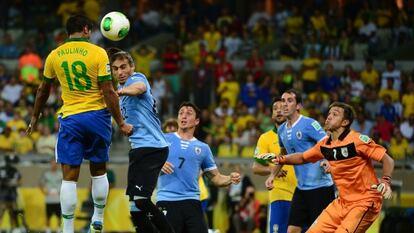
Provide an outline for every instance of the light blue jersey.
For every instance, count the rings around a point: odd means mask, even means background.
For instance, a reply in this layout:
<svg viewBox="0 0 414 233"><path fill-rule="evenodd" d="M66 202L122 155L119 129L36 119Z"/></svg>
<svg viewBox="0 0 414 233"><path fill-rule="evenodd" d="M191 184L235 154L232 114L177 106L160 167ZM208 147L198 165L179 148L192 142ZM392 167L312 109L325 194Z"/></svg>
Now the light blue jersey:
<svg viewBox="0 0 414 233"><path fill-rule="evenodd" d="M158 116L154 98L151 93L151 88L147 79L142 73L135 73L130 76L124 85L120 85L118 89L124 88L138 82L142 82L146 85L147 91L137 96L121 96L120 101L121 111L125 121L133 126L133 133L129 138L132 149L145 147L160 148L168 146L167 142L161 129L161 124Z"/></svg>
<svg viewBox="0 0 414 233"><path fill-rule="evenodd" d="M170 133L165 135L169 145L169 152L167 161L173 164L174 168L174 172L171 174L162 174L159 176L158 185L157 201L176 201L192 199L199 200L200 190L199 192L198 178L200 171L208 171L217 169L212 153L209 146L195 138L188 140L184 140L176 133Z"/></svg>
<svg viewBox="0 0 414 233"><path fill-rule="evenodd" d="M281 147L285 148L288 154L299 152L303 152L314 146L317 142L326 136L326 133L318 122L311 118L300 115L297 121L293 124L291 128L287 128L287 121L281 125L278 129L279 143ZM332 186L333 182L330 175L325 173L320 166L320 161L313 163L309 163L301 165L295 165L294 168L298 183L297 188L303 190L309 190L324 187Z"/></svg>

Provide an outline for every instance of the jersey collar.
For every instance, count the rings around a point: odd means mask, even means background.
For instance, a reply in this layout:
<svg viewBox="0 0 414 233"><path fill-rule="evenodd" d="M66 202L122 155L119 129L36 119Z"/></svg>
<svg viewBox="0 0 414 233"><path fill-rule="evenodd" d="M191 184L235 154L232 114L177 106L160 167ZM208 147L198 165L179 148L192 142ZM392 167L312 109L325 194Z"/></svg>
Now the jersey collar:
<svg viewBox="0 0 414 233"><path fill-rule="evenodd" d="M348 134L349 134L351 130L348 128L344 130L338 138L338 140L343 141ZM329 145L330 145L332 140L331 137L329 137L327 143Z"/></svg>
<svg viewBox="0 0 414 233"><path fill-rule="evenodd" d="M65 41L66 42L78 41L79 43L79 41L84 42L89 42L89 39L85 38L66 38Z"/></svg>
<svg viewBox="0 0 414 233"><path fill-rule="evenodd" d="M273 132L277 134L277 131L278 129L275 125L272 130Z"/></svg>

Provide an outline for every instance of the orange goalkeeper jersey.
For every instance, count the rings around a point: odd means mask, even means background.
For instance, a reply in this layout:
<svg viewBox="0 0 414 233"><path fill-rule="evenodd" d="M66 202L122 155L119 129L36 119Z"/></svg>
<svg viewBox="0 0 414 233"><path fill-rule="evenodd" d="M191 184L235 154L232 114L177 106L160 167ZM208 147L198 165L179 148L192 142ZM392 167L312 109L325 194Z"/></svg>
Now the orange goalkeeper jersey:
<svg viewBox="0 0 414 233"><path fill-rule="evenodd" d="M346 202L353 202L365 199L382 199L381 195L378 191L371 189L371 185L378 183L378 179L371 161L372 158L377 161L381 161L387 149L377 144L367 136L354 131L345 130L336 141L332 141L330 137L326 137L310 149L303 154L305 160L309 162L315 162L324 158L328 160L331 167L331 175L338 189L340 198Z"/></svg>

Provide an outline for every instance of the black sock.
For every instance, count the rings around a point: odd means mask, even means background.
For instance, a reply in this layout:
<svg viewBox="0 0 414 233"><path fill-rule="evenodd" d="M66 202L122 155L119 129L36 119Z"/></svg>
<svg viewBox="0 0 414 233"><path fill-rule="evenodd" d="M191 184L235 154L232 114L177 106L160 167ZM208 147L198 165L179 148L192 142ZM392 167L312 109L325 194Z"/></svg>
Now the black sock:
<svg viewBox="0 0 414 233"><path fill-rule="evenodd" d="M154 228L153 224L152 223L144 212L140 211L133 211L135 212L130 212L133 224L137 233L157 233L157 232Z"/></svg>
<svg viewBox="0 0 414 233"><path fill-rule="evenodd" d="M134 201L137 208L147 215L148 216L149 214L149 219L153 224L159 231L161 233L174 233L174 231L164 214L149 200L147 199L139 199Z"/></svg>

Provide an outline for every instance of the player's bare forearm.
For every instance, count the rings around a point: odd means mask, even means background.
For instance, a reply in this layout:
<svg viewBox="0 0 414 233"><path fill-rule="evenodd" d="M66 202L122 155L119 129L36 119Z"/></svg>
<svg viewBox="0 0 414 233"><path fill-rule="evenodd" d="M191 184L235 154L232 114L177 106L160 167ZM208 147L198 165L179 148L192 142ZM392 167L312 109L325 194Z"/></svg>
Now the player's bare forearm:
<svg viewBox="0 0 414 233"><path fill-rule="evenodd" d="M258 163L254 162L252 166L252 170L254 174L262 176L268 176L271 172L271 167L269 166L264 166Z"/></svg>
<svg viewBox="0 0 414 233"><path fill-rule="evenodd" d="M120 127L125 123L122 117L120 110L119 102L119 98L114 89L113 90L112 82L110 81L105 81L100 83L104 98L105 104L106 102L107 107L114 119L118 126Z"/></svg>
<svg viewBox="0 0 414 233"><path fill-rule="evenodd" d="M44 81L42 81L37 91L35 101L34 107L33 114L32 116L37 119L38 119L39 116L45 105L47 100L48 100L50 94L51 84L51 83Z"/></svg>
<svg viewBox="0 0 414 233"><path fill-rule="evenodd" d="M144 83L142 82L138 82L126 87L121 89L117 91L118 95L123 96L136 96L145 93L147 89Z"/></svg>
<svg viewBox="0 0 414 233"><path fill-rule="evenodd" d="M383 157L381 161L383 165L383 176L385 176L392 177L392 175L394 168L394 160L386 153Z"/></svg>
<svg viewBox="0 0 414 233"><path fill-rule="evenodd" d="M233 173L228 176L222 174L216 169L208 171L205 173L214 186L221 187L229 186L230 184L234 183L238 183L240 180L240 176L239 174ZM235 177L235 174L236 174L237 177Z"/></svg>
<svg viewBox="0 0 414 233"><path fill-rule="evenodd" d="M282 165L284 164L293 165L297 165L306 163L308 162L304 160L303 153L293 153L295 154L284 155L276 157L273 161L276 164Z"/></svg>

